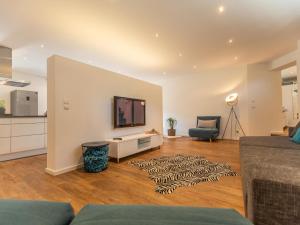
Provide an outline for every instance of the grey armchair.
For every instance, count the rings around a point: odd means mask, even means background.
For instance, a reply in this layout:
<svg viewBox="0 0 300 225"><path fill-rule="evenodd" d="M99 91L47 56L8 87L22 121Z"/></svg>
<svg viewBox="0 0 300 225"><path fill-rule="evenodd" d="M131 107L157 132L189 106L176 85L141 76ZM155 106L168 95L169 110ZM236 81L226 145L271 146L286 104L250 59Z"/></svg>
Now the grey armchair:
<svg viewBox="0 0 300 225"><path fill-rule="evenodd" d="M208 140L212 141L216 139L219 136L220 130L221 116L198 116L197 119L197 124L196 128L193 128L189 129L189 136L192 137L197 138L200 140ZM216 120L216 126L215 128L211 128L199 127L198 125L198 121L200 120Z"/></svg>

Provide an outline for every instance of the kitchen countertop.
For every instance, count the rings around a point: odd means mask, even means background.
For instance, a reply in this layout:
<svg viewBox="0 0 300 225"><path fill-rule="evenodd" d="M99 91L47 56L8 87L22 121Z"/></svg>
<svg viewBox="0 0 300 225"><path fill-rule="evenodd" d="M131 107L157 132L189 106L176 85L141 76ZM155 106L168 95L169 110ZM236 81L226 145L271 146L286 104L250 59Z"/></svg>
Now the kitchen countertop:
<svg viewBox="0 0 300 225"><path fill-rule="evenodd" d="M30 116L14 116L11 114L3 114L5 115L0 115L0 119L3 118L45 118L48 117L44 115Z"/></svg>

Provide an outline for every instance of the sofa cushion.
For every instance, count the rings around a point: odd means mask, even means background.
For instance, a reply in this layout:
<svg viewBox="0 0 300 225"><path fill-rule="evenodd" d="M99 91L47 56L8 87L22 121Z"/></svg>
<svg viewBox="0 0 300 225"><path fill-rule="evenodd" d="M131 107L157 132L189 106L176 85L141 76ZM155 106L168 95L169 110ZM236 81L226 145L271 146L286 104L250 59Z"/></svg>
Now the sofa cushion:
<svg viewBox="0 0 300 225"><path fill-rule="evenodd" d="M28 201L6 200L0 200L0 225L62 225L68 225L72 220L74 216L73 210L70 204L66 203L47 202L39 201Z"/></svg>
<svg viewBox="0 0 300 225"><path fill-rule="evenodd" d="M289 149L295 149L300 150L300 145L295 143L291 141L289 137L281 136L251 136L247 137L241 137L240 140L240 145L243 146L251 146L268 147L272 148Z"/></svg>
<svg viewBox="0 0 300 225"><path fill-rule="evenodd" d="M216 128L216 124L218 122L215 120L204 120L198 119L198 124L197 122L198 126L196 127L201 128Z"/></svg>
<svg viewBox="0 0 300 225"><path fill-rule="evenodd" d="M207 139L216 138L218 136L219 132L217 128L192 128L190 129L189 130L189 136L191 137L195 137L203 139Z"/></svg>
<svg viewBox="0 0 300 225"><path fill-rule="evenodd" d="M230 209L217 209L201 208L179 207L145 206L119 206L113 205L109 206L99 205L88 205L82 209L70 225L251 225L251 223L234 210Z"/></svg>
<svg viewBox="0 0 300 225"><path fill-rule="evenodd" d="M191 132L197 134L214 134L218 133L218 129L216 128L192 128L188 130Z"/></svg>

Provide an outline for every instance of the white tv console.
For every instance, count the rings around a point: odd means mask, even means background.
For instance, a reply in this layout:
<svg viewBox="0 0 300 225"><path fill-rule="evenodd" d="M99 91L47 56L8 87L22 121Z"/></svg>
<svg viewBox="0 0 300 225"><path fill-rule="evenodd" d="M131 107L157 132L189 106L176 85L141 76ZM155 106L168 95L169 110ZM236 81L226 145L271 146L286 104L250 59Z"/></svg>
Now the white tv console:
<svg viewBox="0 0 300 225"><path fill-rule="evenodd" d="M116 158L118 163L119 163L119 159L128 156L147 150L158 147L163 144L163 136L159 134L148 134L140 133L142 134L138 134L120 137L123 140L117 140L111 139L105 140L110 143L109 150L109 156L113 158Z"/></svg>

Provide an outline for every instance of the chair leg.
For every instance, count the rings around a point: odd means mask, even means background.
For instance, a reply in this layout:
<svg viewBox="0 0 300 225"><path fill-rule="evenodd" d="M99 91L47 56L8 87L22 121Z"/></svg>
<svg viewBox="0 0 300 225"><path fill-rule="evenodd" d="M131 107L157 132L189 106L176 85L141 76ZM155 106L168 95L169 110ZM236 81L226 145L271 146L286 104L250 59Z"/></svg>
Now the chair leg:
<svg viewBox="0 0 300 225"><path fill-rule="evenodd" d="M210 139L209 139L211 143L212 141L211 137Z"/></svg>

